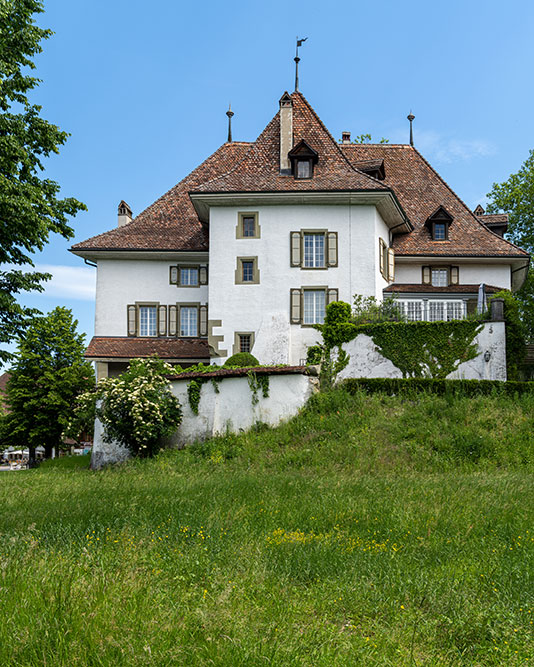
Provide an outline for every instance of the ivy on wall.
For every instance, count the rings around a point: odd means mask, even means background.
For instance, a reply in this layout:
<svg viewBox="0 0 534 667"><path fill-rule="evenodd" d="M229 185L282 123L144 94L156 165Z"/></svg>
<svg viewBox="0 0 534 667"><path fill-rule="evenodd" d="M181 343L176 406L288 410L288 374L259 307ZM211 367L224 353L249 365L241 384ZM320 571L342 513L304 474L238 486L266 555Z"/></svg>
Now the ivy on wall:
<svg viewBox="0 0 534 667"><path fill-rule="evenodd" d="M200 376L190 380L187 386L188 401L193 413L199 415L199 407L202 385L210 380L216 394L220 392L219 384L225 379L223 376L208 378ZM259 400L258 393L261 389L262 396L266 399L269 395L269 375L258 375L251 369L247 374L248 382L252 396L252 406L258 405ZM221 370L220 366L203 366L200 363L199 367L192 367L184 370L183 373L194 372L206 373L215 370Z"/></svg>
<svg viewBox="0 0 534 667"><path fill-rule="evenodd" d="M371 337L381 355L391 361L402 373L404 377L422 377L443 378L457 369L460 364L475 358L479 352L474 340L482 325L478 321L468 320L457 320L449 322L397 322L391 321L378 323L354 324L351 320L351 309L349 304L342 302L334 302L328 306L324 324L316 326L322 333L324 342L323 349L323 364L334 374L347 365L348 357L341 347L343 343L347 343L360 334L365 334ZM337 347L339 352L336 364L332 362L332 351Z"/></svg>

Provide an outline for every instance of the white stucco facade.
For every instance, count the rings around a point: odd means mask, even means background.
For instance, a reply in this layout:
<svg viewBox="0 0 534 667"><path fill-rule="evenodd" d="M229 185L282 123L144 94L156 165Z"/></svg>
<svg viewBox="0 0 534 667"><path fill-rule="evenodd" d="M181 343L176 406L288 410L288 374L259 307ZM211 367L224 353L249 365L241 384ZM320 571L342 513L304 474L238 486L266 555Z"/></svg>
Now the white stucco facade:
<svg viewBox="0 0 534 667"><path fill-rule="evenodd" d="M395 284L422 284L422 267L429 265L436 267L454 265L459 267L459 285L478 285L482 283L506 289L511 289L511 267L509 263L497 260L493 263L469 261L463 258L452 259L448 258L441 261L435 258L431 260L409 262L405 260L396 262Z"/></svg>
<svg viewBox="0 0 534 667"><path fill-rule="evenodd" d="M263 364L281 363L298 364L306 355L306 348L319 340L319 333L309 326L290 323L290 289L315 287L337 289L339 299L350 303L355 293L381 298L383 288L388 284L381 275L379 267L379 236L389 245L389 229L374 206L337 205L293 205L289 206L259 206L254 209L261 231L260 238L236 238L236 227L240 208L219 206L210 208L210 249L209 317L211 321L220 321L220 325L213 328L213 334L223 336L218 349L229 356L233 353L235 332L254 332L255 341L252 352ZM290 232L300 230L337 232L338 262L336 267L311 269L291 266L290 255ZM256 257L259 274L258 284L236 284L235 275L238 257ZM219 363L224 363L225 357L219 357Z"/></svg>

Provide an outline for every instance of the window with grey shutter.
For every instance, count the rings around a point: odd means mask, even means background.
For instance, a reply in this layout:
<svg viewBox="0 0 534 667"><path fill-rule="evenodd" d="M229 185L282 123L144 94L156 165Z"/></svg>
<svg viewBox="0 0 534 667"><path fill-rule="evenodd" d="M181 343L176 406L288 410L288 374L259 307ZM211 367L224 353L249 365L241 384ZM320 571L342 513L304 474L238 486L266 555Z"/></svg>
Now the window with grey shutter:
<svg viewBox="0 0 534 667"><path fill-rule="evenodd" d="M207 267L202 265L199 269L199 281L200 285L206 285L208 282L208 274Z"/></svg>
<svg viewBox="0 0 534 667"><path fill-rule="evenodd" d="M290 232L290 264L293 268L301 265L301 232Z"/></svg>
<svg viewBox="0 0 534 667"><path fill-rule="evenodd" d="M208 336L208 305L199 305L199 336Z"/></svg>
<svg viewBox="0 0 534 667"><path fill-rule="evenodd" d="M450 269L450 284L453 285L458 285L459 283L459 267L457 266L451 266Z"/></svg>
<svg viewBox="0 0 534 667"><path fill-rule="evenodd" d="M293 324L301 324L301 289L290 289L290 322Z"/></svg>
<svg viewBox="0 0 534 667"><path fill-rule="evenodd" d="M338 232L327 232L327 266L332 267L338 266Z"/></svg>
<svg viewBox="0 0 534 667"><path fill-rule="evenodd" d="M430 285L431 283L431 270L430 266L423 266L422 269L422 284Z"/></svg>
<svg viewBox="0 0 534 667"><path fill-rule="evenodd" d="M158 305L158 336L167 336L167 305Z"/></svg>
<svg viewBox="0 0 534 667"><path fill-rule="evenodd" d="M327 291L327 301L326 305L328 305L333 302L338 301L338 289L336 288L329 288Z"/></svg>
<svg viewBox="0 0 534 667"><path fill-rule="evenodd" d="M137 309L135 305L127 305L127 328L128 336L136 336L137 330Z"/></svg>
<svg viewBox="0 0 534 667"><path fill-rule="evenodd" d="M169 325L168 329L169 333L169 336L177 336L177 305L168 305L168 313Z"/></svg>

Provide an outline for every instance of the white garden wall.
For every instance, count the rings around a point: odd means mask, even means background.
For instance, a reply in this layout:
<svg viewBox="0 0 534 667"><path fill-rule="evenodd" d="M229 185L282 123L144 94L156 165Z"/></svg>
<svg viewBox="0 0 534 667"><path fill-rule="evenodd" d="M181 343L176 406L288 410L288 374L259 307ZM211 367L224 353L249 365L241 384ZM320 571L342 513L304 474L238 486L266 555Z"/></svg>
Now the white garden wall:
<svg viewBox="0 0 534 667"><path fill-rule="evenodd" d="M475 339L479 349L479 354L475 359L461 364L455 372L446 377L452 379L496 380L506 381L506 365L505 322L489 322L484 324L482 329ZM337 377L337 382L350 378L402 378L402 372L388 359L380 355L372 339L368 335L360 334L356 338L342 346L350 358L347 367L340 372Z"/></svg>

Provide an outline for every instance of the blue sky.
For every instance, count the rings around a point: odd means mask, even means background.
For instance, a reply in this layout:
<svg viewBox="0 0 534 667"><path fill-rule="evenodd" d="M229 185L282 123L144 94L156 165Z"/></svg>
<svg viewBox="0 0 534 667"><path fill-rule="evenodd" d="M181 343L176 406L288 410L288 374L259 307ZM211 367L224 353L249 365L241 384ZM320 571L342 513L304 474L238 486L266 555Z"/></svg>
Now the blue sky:
<svg viewBox="0 0 534 667"><path fill-rule="evenodd" d="M93 0L89 2L45 0L45 11L37 21L56 33L43 44L43 53L36 58L37 74L43 81L31 98L43 106L42 116L73 135L59 154L48 161L46 175L60 182L63 196L75 196L89 207L72 221L76 234L73 242L55 236L34 261L54 275L44 294L24 295L23 302L47 312L57 305L70 306L89 340L94 330L94 271L67 250L72 243L115 227L118 201L126 200L136 215L181 179L226 140L228 102L234 111L233 134L236 140L254 140L275 113L283 90L293 91L295 36L309 37L301 49L300 88L336 139L344 130L405 143L408 139L407 113L413 110L415 144L470 207L483 202L493 183L518 170L534 143L532 64L534 60L534 3L527 1L460 0L365 3L353 1L263 2L235 0L231 3L209 0L195 3L172 0Z"/></svg>

